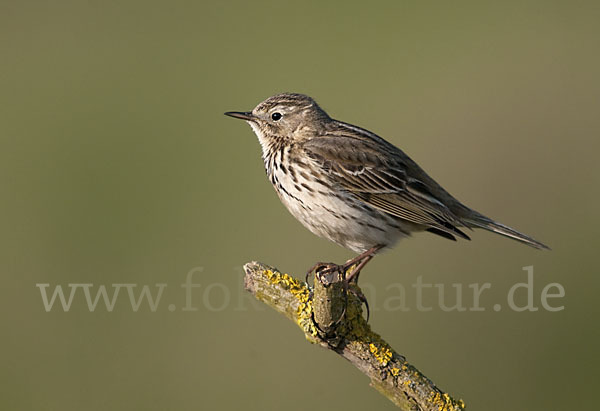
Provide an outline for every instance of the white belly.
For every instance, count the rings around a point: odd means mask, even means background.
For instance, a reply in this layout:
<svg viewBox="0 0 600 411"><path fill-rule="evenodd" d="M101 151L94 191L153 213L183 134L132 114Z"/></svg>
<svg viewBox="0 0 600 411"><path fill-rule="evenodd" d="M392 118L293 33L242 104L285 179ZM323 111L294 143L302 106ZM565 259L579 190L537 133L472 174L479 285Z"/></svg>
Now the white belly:
<svg viewBox="0 0 600 411"><path fill-rule="evenodd" d="M391 246L401 238L407 236L414 228L380 212L364 204L347 193L336 192L334 196L331 190L307 181L300 175L296 176L296 182L287 174L278 169L275 173L275 185L279 184L278 194L281 200L294 217L312 232L321 237L326 238L344 247L359 253L363 252L376 245Z"/></svg>

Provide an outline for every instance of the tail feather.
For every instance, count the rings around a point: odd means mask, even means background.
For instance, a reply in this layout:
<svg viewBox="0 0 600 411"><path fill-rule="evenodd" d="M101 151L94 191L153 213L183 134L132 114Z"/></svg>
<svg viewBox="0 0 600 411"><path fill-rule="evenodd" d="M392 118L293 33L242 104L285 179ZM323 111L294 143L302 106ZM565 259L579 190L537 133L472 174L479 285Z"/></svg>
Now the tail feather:
<svg viewBox="0 0 600 411"><path fill-rule="evenodd" d="M482 215L478 215L471 218L463 219L468 227L480 228L497 233L521 242L538 249L545 249L550 250L550 248L544 244L530 237L507 226L492 220Z"/></svg>

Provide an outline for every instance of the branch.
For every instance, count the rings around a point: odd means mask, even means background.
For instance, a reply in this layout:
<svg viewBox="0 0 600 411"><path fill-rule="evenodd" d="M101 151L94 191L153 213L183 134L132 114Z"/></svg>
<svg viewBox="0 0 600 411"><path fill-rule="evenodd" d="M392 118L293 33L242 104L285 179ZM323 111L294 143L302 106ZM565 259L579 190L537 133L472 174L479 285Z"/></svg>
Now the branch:
<svg viewBox="0 0 600 411"><path fill-rule="evenodd" d="M355 294L360 292L357 286L352 285L346 301L343 290L343 284L338 278L325 286L319 281L315 281L314 298L308 285L286 274L282 274L276 269L257 262L250 262L245 265L245 288L261 301L283 314L298 325L303 331L308 341L335 352L345 358L371 379L371 385L403 410L444 411L458 411L466 409L463 400L456 400L436 387L432 381L422 374L389 346L380 336L372 331L362 314L362 304Z"/></svg>

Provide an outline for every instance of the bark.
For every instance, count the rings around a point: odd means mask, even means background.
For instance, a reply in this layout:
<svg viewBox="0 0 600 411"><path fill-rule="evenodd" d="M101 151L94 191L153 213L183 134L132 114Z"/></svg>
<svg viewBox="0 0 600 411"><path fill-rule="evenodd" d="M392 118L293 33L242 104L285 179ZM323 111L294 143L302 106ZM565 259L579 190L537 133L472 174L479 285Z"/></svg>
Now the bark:
<svg viewBox="0 0 600 411"><path fill-rule="evenodd" d="M346 293L341 279L336 278L326 285L319 281L311 288L306 283L258 262L250 262L244 266L245 274L245 288L259 300L286 316L300 327L309 341L334 352L351 362L358 369L370 378L372 386L403 410L444 411L456 411L466 409L463 401L454 399L434 385L434 383L408 362L377 334L373 332L363 316L363 305L356 295L360 293L358 286L352 284Z"/></svg>

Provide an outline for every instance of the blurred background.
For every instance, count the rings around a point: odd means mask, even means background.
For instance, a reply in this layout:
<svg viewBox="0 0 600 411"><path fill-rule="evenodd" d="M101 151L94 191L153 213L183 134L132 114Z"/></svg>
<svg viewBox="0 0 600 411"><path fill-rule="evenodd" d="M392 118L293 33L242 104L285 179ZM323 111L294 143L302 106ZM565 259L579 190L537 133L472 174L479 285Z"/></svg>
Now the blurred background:
<svg viewBox="0 0 600 411"><path fill-rule="evenodd" d="M591 409L598 380L598 237L600 97L600 10L597 2L526 1L512 2L317 2L1 1L0 6L0 179L1 183L0 290L0 408L8 410L153 410L244 409L261 410L394 409L393 404L369 387L367 378L339 357L307 343L294 323L253 301L243 290L242 264L257 259L300 277L317 260L342 262L353 254L308 232L282 206L264 175L258 142L248 125L222 115L227 110L249 110L272 94L289 91L311 94L333 117L368 128L403 149L446 188L465 203L548 244L554 250L542 252L482 231L472 233L473 242L452 242L424 233L375 258L360 278L372 306L370 323L390 344L443 389L466 402L469 409L502 410ZM66 313L58 298L47 313L41 290L51 295L59 284L69 297L68 284L92 284L92 298L100 285L127 284L137 297L145 284L156 298L159 283L166 285L154 312L144 300L135 312L124 287L110 312L101 300L92 313L79 287ZM413 285L420 276L423 283L443 284L447 306L457 299L452 284L461 284L466 308L473 304L469 284L491 284L480 299L484 311L447 312L439 308L436 287L425 292L423 303L433 310L418 312ZM507 293L514 284L528 280L524 266L534 266L532 301L539 311L515 312L507 307ZM562 311L551 312L541 307L541 291L552 282L564 287L565 297L548 300ZM191 271L193 310L187 311L183 284ZM401 287L406 289L405 312L397 307ZM524 288L515 293L518 305L527 304Z"/></svg>

